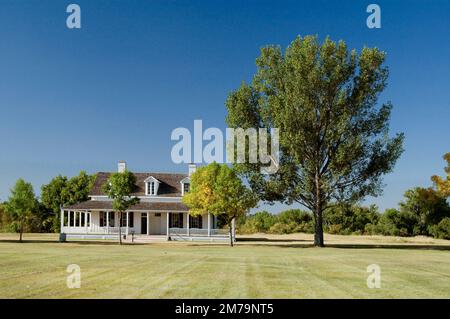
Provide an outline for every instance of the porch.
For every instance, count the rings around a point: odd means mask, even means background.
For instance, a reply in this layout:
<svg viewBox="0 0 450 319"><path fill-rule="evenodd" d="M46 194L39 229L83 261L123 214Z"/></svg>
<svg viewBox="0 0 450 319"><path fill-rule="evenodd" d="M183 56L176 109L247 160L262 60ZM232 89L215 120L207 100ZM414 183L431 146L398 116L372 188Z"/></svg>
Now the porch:
<svg viewBox="0 0 450 319"><path fill-rule="evenodd" d="M152 236L157 236L166 240L221 240L228 239L229 235L227 230L217 228L217 219L211 214L205 214L201 216L194 217L185 212L153 211L128 211L122 214L122 220L119 213L111 211L89 210L79 210L61 209L61 233L65 234L66 238L95 239L117 239L120 233L123 235L125 240L138 240L151 241Z"/></svg>

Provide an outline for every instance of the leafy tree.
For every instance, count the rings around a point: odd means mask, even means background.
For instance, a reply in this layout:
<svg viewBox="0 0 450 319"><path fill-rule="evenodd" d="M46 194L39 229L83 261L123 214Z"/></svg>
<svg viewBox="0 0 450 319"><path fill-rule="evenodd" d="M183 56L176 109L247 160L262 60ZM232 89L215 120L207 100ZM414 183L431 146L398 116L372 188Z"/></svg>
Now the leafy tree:
<svg viewBox="0 0 450 319"><path fill-rule="evenodd" d="M46 210L51 211L53 215L49 219L44 221L44 228L49 224L52 231L57 232L59 231L60 223L59 224L60 213L61 207L68 204L68 200L65 190L67 186L67 177L59 175L51 180L48 184L42 185L41 190L41 194L40 199Z"/></svg>
<svg viewBox="0 0 450 319"><path fill-rule="evenodd" d="M189 214L194 216L209 213L222 218L229 229L230 239L230 245L233 246L233 242L232 221L240 216L245 215L251 207L256 206L257 202L256 198L249 189L245 187L234 171L225 164L220 165L215 162L200 168L191 176L191 185L190 192L183 197L183 201L189 208Z"/></svg>
<svg viewBox="0 0 450 319"><path fill-rule="evenodd" d="M442 219L439 223L430 227L430 233L433 237L443 239L450 239L450 217L445 217L447 218Z"/></svg>
<svg viewBox="0 0 450 319"><path fill-rule="evenodd" d="M445 217L450 217L450 208L446 201L446 199L437 192L431 188L422 188L419 187L406 191L404 195L405 200L400 203L400 211L414 215L417 219L417 223L414 228L414 235L428 235L430 226L437 224Z"/></svg>
<svg viewBox="0 0 450 319"><path fill-rule="evenodd" d="M66 186L64 190L64 196L67 200L67 204L70 205L88 200L88 196L91 189L96 178L96 175L88 175L85 171L81 171L78 176L73 177L69 179Z"/></svg>
<svg viewBox="0 0 450 319"><path fill-rule="evenodd" d="M4 205L3 203L0 203L0 232L4 230L5 220L6 222L6 216L5 212Z"/></svg>
<svg viewBox="0 0 450 319"><path fill-rule="evenodd" d="M6 211L9 217L13 224L12 226L20 233L20 242L22 242L24 228L27 222L31 220L38 207L38 203L35 196L32 185L26 182L22 179L19 179L11 190L11 194L6 204Z"/></svg>
<svg viewBox="0 0 450 319"><path fill-rule="evenodd" d="M252 220L256 231L261 232L263 232L269 230L272 225L276 222L276 217L266 211L260 211L262 212L257 212L252 216Z"/></svg>
<svg viewBox="0 0 450 319"><path fill-rule="evenodd" d="M367 228L377 224L379 217L378 208L374 205L367 207L356 205L338 205L327 210L325 217L325 222L327 230L331 233L346 234L358 233L361 234L366 233Z"/></svg>
<svg viewBox="0 0 450 319"><path fill-rule="evenodd" d="M447 161L447 165L445 169L446 174L447 174L446 178L442 178L438 176L432 176L432 180L436 186L438 191L442 196L446 197L450 197L450 153L446 153L443 158Z"/></svg>
<svg viewBox="0 0 450 319"><path fill-rule="evenodd" d="M277 221L277 217L274 215L266 211L260 211L248 216L243 215L238 218L238 230L243 233L267 232Z"/></svg>
<svg viewBox="0 0 450 319"><path fill-rule="evenodd" d="M297 37L283 53L279 46L264 47L256 61L257 71L251 84L243 84L228 96L226 106L228 110L227 123L231 128L279 128L280 135L279 168L275 174L262 175L260 169L263 164L243 163L234 165L239 173L246 177L251 187L263 200L271 202L280 201L287 203L297 202L313 211L315 226L314 245L323 247L323 212L335 202L354 202L368 195L377 196L382 192L382 175L391 171L402 152L403 134L398 134L393 138L389 138L389 120L392 106L389 102L378 106L378 97L387 85L388 70L384 63L386 54L376 48L363 48L359 55L355 50L349 51L344 41L334 42L328 38L320 45L316 36Z"/></svg>
<svg viewBox="0 0 450 319"><path fill-rule="evenodd" d="M41 201L45 209L52 212L43 221L43 227L58 233L60 224L60 211L62 206L71 205L88 200L88 196L97 175L89 175L85 172L81 171L78 176L75 176L69 179L65 176L58 175L47 184L41 187Z"/></svg>
<svg viewBox="0 0 450 319"><path fill-rule="evenodd" d="M310 222L312 219L312 215L307 212L303 211L299 209L291 209L280 212L278 216L278 220L282 223L288 224L292 222L297 224L306 223Z"/></svg>
<svg viewBox="0 0 450 319"><path fill-rule="evenodd" d="M127 170L121 173L120 172L111 174L106 183L102 187L103 191L113 200L113 210L119 212L119 244L122 245L121 230L121 225L123 213L127 211L130 207L140 202L139 198L130 196L135 191L136 177L132 173Z"/></svg>
<svg viewBox="0 0 450 319"><path fill-rule="evenodd" d="M418 219L417 216L412 213L407 211L403 211L395 209L387 209L381 216L378 223L376 227L376 232L383 235L396 236L414 236L414 230L417 224Z"/></svg>

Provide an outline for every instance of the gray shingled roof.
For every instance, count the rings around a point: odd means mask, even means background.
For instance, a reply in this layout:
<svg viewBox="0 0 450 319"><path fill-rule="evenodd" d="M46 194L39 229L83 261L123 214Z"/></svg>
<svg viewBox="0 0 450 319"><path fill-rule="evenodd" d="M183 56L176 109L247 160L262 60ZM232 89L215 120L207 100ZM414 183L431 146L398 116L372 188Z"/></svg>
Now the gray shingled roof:
<svg viewBox="0 0 450 319"><path fill-rule="evenodd" d="M188 209L183 203L171 202L141 202L136 205L132 206L129 211L166 211L182 211L187 213ZM83 202L66 207L63 209L70 210L112 210L112 201L94 200L90 200Z"/></svg>
<svg viewBox="0 0 450 319"><path fill-rule="evenodd" d="M187 174L169 173L150 173L133 173L136 177L136 185L135 190L132 195L135 196L145 196L145 181L148 177L152 176L162 183L159 186L158 192L158 196L173 197L177 197L181 196L181 185L180 183L182 179L188 176ZM92 189L89 196L105 196L104 192L102 190L102 186L107 180L111 174L107 172L98 172L97 176Z"/></svg>

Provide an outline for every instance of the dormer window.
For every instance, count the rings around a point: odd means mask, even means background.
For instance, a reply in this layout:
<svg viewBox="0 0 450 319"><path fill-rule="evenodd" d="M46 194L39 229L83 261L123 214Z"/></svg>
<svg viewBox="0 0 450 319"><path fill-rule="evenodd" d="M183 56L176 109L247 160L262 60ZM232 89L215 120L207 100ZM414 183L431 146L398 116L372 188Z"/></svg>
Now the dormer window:
<svg viewBox="0 0 450 319"><path fill-rule="evenodd" d="M181 190L182 196L190 191L190 179L188 176L180 181L181 185Z"/></svg>
<svg viewBox="0 0 450 319"><path fill-rule="evenodd" d="M184 194L188 193L190 188L190 184L188 183L184 183L183 186L183 194Z"/></svg>
<svg viewBox="0 0 450 319"><path fill-rule="evenodd" d="M156 195L155 188L156 190L155 186L155 182L148 182L147 185L147 195Z"/></svg>
<svg viewBox="0 0 450 319"><path fill-rule="evenodd" d="M151 176L145 180L145 192L147 196L156 196L158 192L159 182L157 179Z"/></svg>

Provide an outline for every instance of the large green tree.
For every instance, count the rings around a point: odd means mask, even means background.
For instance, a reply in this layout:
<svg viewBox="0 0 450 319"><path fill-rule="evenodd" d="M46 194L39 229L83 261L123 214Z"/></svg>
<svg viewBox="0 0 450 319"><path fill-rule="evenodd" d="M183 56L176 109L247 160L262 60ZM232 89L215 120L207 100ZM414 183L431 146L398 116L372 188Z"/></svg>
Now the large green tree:
<svg viewBox="0 0 450 319"><path fill-rule="evenodd" d="M261 49L261 55L256 59L257 69L251 84L243 84L228 96L226 106L228 110L227 123L231 128L279 128L280 135L279 166L277 173L269 175L260 174L260 164L235 164L236 168L248 181L253 190L259 194L261 199L269 202L280 201L290 204L296 201L313 211L315 226L314 245L323 247L323 215L325 210L336 202L354 202L368 195L377 196L382 192L382 175L391 171L402 152L403 133L389 138L389 122L392 106L389 102L379 105L377 98L387 85L388 69L384 64L386 54L378 49L365 47L359 53L354 50L349 51L344 41L335 42L327 38L320 44L316 36L296 37L284 53L279 46L268 46Z"/></svg>
<svg viewBox="0 0 450 319"><path fill-rule="evenodd" d="M0 203L0 232L4 230L5 227L6 217L4 205L3 203Z"/></svg>
<svg viewBox="0 0 450 319"><path fill-rule="evenodd" d="M446 153L443 157L446 162L447 162L447 166L445 167L446 177L442 178L441 177L436 175L432 176L432 180L440 194L445 197L450 197L450 152Z"/></svg>
<svg viewBox="0 0 450 319"><path fill-rule="evenodd" d="M425 188L417 187L413 189L407 190L404 195L404 201L399 203L401 213L408 213L416 217L416 223L414 226L414 235L429 235L429 231L432 226L438 224L443 219L450 216L450 208L444 196L440 193L431 188Z"/></svg>
<svg viewBox="0 0 450 319"><path fill-rule="evenodd" d="M11 194L7 201L5 206L6 212L9 216L9 220L13 223L12 227L17 230L20 234L19 240L22 242L23 234L25 225L33 218L36 213L38 209L38 202L35 196L32 185L26 182L22 179L19 179L11 190Z"/></svg>
<svg viewBox="0 0 450 319"><path fill-rule="evenodd" d="M124 213L132 206L140 202L139 198L130 195L135 191L136 177L132 173L127 170L123 171L125 172L120 172L111 174L106 182L102 187L103 191L113 200L113 210L119 213L119 244L122 244L121 231L121 226L123 213Z"/></svg>
<svg viewBox="0 0 450 319"><path fill-rule="evenodd" d="M95 175L88 175L86 172L82 171L78 175L69 179L65 176L59 175L55 177L47 184L42 186L40 199L45 209L53 213L43 220L43 225L44 229L48 229L58 233L60 225L59 219L60 217L60 211L62 206L71 205L87 200L88 200L88 196L96 177Z"/></svg>
<svg viewBox="0 0 450 319"><path fill-rule="evenodd" d="M232 227L233 220L245 214L253 207L257 205L257 199L248 188L244 186L241 180L232 169L225 164L220 165L215 162L200 168L190 177L190 189L189 193L185 194L182 200L189 207L189 214L195 216L210 213L221 218L228 227L230 239L230 244L232 247L234 241Z"/></svg>

